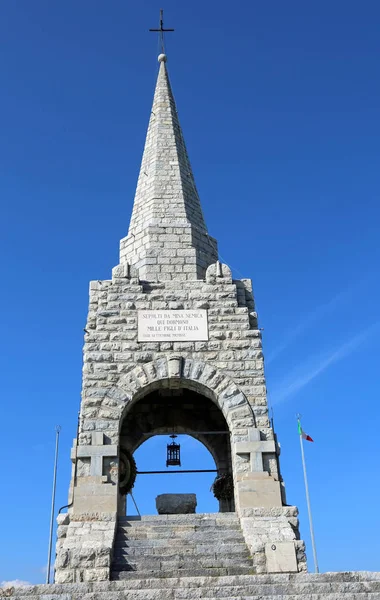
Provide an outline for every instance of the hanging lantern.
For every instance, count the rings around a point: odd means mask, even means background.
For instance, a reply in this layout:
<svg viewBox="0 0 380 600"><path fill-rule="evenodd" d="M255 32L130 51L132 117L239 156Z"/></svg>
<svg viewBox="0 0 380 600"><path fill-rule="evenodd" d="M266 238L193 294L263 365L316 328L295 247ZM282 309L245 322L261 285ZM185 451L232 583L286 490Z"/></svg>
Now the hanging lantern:
<svg viewBox="0 0 380 600"><path fill-rule="evenodd" d="M176 443L175 440L177 436L174 434L169 437L173 440L170 444L167 445L167 457L166 466L181 466L180 455L180 444Z"/></svg>

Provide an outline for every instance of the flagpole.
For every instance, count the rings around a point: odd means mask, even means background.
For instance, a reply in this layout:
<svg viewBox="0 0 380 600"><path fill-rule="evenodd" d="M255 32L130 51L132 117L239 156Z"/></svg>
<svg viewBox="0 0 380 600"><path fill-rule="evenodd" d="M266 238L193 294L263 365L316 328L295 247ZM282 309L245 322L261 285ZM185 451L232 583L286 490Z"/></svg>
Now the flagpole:
<svg viewBox="0 0 380 600"><path fill-rule="evenodd" d="M319 573L319 568L318 564L316 548L313 523L312 518L310 499L308 483L304 451L302 433L302 429L300 423L300 419L298 418L299 427L300 433L299 433L301 453L305 486L307 505L309 522L311 539L313 555L315 570L316 573Z"/></svg>
<svg viewBox="0 0 380 600"><path fill-rule="evenodd" d="M54 520L55 497L56 489L57 465L58 460L59 438L61 428L58 424L55 429L56 433L55 453L54 464L53 481L52 490L51 511L50 524L49 539L48 556L48 560L46 578L46 583L49 584L50 582L51 555L52 547L53 530Z"/></svg>

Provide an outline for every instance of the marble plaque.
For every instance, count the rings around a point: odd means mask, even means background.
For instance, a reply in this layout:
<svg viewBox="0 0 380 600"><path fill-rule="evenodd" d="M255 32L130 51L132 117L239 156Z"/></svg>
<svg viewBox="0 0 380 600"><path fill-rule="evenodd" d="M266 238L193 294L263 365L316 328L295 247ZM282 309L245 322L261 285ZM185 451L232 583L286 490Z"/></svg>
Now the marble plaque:
<svg viewBox="0 0 380 600"><path fill-rule="evenodd" d="M206 341L209 339L208 332L207 309L197 309L193 310L138 310L138 342L151 341Z"/></svg>

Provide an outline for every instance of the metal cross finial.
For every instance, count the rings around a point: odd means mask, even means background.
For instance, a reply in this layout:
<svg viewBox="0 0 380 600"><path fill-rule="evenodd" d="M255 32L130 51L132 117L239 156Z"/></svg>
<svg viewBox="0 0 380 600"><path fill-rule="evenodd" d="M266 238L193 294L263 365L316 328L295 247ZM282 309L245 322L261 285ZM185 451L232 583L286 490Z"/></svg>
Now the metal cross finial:
<svg viewBox="0 0 380 600"><path fill-rule="evenodd" d="M163 9L160 9L160 27L157 29L149 29L149 31L154 32L159 32L159 36L161 47L161 51L164 55L165 52L164 43L164 33L168 32L172 32L175 30L173 29L166 29L164 28L163 17Z"/></svg>

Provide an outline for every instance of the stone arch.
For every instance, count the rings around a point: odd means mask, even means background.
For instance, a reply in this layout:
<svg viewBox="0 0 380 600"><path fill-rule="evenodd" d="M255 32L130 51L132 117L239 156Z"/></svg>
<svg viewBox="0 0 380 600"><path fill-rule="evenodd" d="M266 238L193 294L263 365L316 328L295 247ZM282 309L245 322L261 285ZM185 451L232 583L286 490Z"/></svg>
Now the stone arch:
<svg viewBox="0 0 380 600"><path fill-rule="evenodd" d="M138 447L150 438L160 434L169 435L173 433L189 435L202 444L212 456L215 466L217 475L233 473L231 446L231 431L226 419L220 407L215 400L215 393L204 385L179 377L169 378L173 365L169 365L169 371L163 379L155 379L142 387L139 391L134 394L133 401L126 403L120 420L118 442L121 452L134 454ZM224 512L234 510L234 499L220 499L219 504L219 511ZM126 498L122 495L119 499L118 506L119 514L124 515Z"/></svg>
<svg viewBox="0 0 380 600"><path fill-rule="evenodd" d="M104 435L104 444L120 445L120 433L121 426L129 410L141 399L152 391L170 389L168 390L186 388L208 398L219 410L225 421L230 434L229 443L249 441L249 430L256 427L254 412L245 395L233 380L212 364L193 358L174 353L160 356L153 360L137 364L129 371L116 379L114 373L110 373L115 382L112 387L86 387L82 397L79 445L92 444L93 432L98 432ZM231 457L234 475L241 470L241 465L245 460L238 458L234 452Z"/></svg>
<svg viewBox="0 0 380 600"><path fill-rule="evenodd" d="M151 437L164 434L168 436L172 433L189 435L203 444L212 456L219 473L231 472L230 430L221 410L213 401L201 394L188 388L174 389L157 387L152 391L151 389L134 403L129 405L129 410L124 413L121 424L119 439L120 446L133 454L141 444ZM214 434L219 431L219 435Z"/></svg>
<svg viewBox="0 0 380 600"><path fill-rule="evenodd" d="M197 409L193 421L183 419L189 409L189 402L195 401L193 395L185 399L181 396L166 396L162 398L154 391L136 402L123 420L123 425L119 439L121 451L127 451L134 455L138 448L157 435L164 435L165 444L171 440L166 436L170 436L173 432L180 436L178 442L182 444L182 435L191 437L202 445L210 455L216 471L212 477L233 472L230 438L227 424L219 409L214 405L214 411L219 413L218 427L212 427L213 420L208 418ZM163 405L161 410L146 411L150 401L157 407L157 403L161 400L175 401L176 409L175 427L171 426ZM219 512L233 511L234 504L233 500L229 501L221 500L219 504ZM124 504L125 498L119 498L120 515L124 513ZM214 430L220 431L218 435L205 433ZM192 468L205 468L201 462ZM162 469L164 466L166 456L162 454ZM204 427L204 422L208 422L209 427ZM224 426L219 424L223 418ZM140 469L140 465L137 461L137 468ZM186 461L190 457L186 455ZM200 430L196 431L198 425ZM225 434L220 435L224 430ZM187 411L183 408L187 406Z"/></svg>
<svg viewBox="0 0 380 600"><path fill-rule="evenodd" d="M119 427L126 413L133 404L149 392L159 388L176 388L185 387L199 393L211 399L220 409L225 418L231 433L236 429L242 429L241 423L244 419L244 428L256 427L253 410L244 394L236 384L227 376L211 364L196 359L173 355L163 356L149 362L139 364L126 374L121 376L116 386L104 391L104 396L100 406L107 411L107 419L114 419L118 421Z"/></svg>

